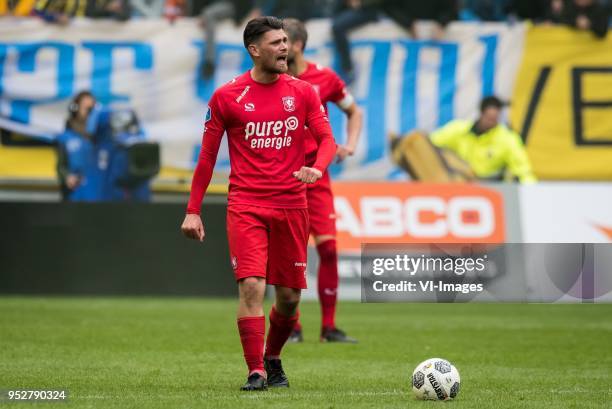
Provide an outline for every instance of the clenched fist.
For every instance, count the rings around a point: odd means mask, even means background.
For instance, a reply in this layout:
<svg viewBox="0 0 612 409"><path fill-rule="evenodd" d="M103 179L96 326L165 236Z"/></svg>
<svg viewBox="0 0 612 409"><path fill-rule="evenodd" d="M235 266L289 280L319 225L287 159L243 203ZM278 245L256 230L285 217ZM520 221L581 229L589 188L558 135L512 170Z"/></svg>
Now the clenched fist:
<svg viewBox="0 0 612 409"><path fill-rule="evenodd" d="M200 215L194 214L186 214L185 218L181 227L182 232L186 237L191 239L198 240L202 242L205 236L204 227Z"/></svg>
<svg viewBox="0 0 612 409"><path fill-rule="evenodd" d="M354 153L354 149L345 145L338 145L336 153L336 163L340 163L345 160L347 156L352 156Z"/></svg>
<svg viewBox="0 0 612 409"><path fill-rule="evenodd" d="M322 172L317 169L303 166L299 171L293 172L293 176L302 182L310 184L314 183L322 177Z"/></svg>

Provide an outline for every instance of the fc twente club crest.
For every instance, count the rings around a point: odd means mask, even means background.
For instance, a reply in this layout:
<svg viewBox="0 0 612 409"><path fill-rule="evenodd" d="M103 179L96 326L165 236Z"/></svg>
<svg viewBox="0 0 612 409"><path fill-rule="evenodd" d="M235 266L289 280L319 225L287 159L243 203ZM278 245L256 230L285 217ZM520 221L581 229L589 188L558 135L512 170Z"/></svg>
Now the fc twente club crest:
<svg viewBox="0 0 612 409"><path fill-rule="evenodd" d="M295 97L293 96L286 96L282 98L282 100L284 109L288 112L292 112L295 111Z"/></svg>

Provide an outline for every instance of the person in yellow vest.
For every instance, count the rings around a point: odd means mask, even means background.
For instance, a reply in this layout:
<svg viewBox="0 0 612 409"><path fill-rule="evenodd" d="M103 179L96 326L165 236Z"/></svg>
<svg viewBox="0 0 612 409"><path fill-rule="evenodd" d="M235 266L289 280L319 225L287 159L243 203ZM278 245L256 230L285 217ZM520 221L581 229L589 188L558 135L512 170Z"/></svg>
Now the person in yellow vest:
<svg viewBox="0 0 612 409"><path fill-rule="evenodd" d="M475 121L458 119L450 121L445 125L431 133L430 138L435 146L449 150L453 152L470 165L475 175L480 179L501 180L508 176L516 178L522 183L535 183L537 180L533 172L528 156L521 138L518 134L500 122L500 118L503 102L493 95L482 99L480 106L480 117Z"/></svg>

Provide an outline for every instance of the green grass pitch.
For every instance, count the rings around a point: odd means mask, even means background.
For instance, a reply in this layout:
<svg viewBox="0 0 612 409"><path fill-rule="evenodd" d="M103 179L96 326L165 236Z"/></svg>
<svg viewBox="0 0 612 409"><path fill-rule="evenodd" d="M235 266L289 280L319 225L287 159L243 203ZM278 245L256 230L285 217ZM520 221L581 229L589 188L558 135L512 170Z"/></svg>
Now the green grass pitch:
<svg viewBox="0 0 612 409"><path fill-rule="evenodd" d="M342 303L339 308L339 325L361 341L358 345L319 344L318 339L319 312L317 303L304 303L302 311L306 343L288 345L283 352L283 360L292 388L258 393L242 393L238 391L247 376L235 323L236 301L186 298L39 298L1 297L0 302L0 389L67 388L70 393L69 403L38 404L0 402L0 406L20 408L242 408L431 408L445 406L456 408L610 408L612 403L612 305L416 304L376 304ZM462 377L462 387L458 398L451 402L420 402L413 399L410 387L411 372L419 362L429 357L444 357L456 365Z"/></svg>

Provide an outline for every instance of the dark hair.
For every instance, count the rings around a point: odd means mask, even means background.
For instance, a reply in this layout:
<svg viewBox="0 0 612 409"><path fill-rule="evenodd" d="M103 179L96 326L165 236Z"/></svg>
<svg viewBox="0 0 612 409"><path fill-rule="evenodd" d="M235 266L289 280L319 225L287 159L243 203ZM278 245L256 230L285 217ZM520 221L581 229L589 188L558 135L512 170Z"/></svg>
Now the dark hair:
<svg viewBox="0 0 612 409"><path fill-rule="evenodd" d="M284 29L283 21L277 17L271 16L263 16L250 20L244 30L243 37L244 46L248 49L249 45L256 42L267 32L273 30Z"/></svg>
<svg viewBox="0 0 612 409"><path fill-rule="evenodd" d="M480 104L480 111L481 113L485 111L486 109L491 108L495 108L500 109L505 105L503 101L502 101L498 98L494 96L488 96L484 98L483 98Z"/></svg>
<svg viewBox="0 0 612 409"><path fill-rule="evenodd" d="M308 37L308 34L304 23L298 19L292 18L288 18L283 20L284 28L291 42L302 41L302 51L305 49Z"/></svg>
<svg viewBox="0 0 612 409"><path fill-rule="evenodd" d="M95 99L94 95L89 91L84 90L76 94L71 101L68 107L68 117L65 124L66 129L76 130L79 127L75 125L77 121L77 115L79 111L81 102L85 97L89 97Z"/></svg>
<svg viewBox="0 0 612 409"><path fill-rule="evenodd" d="M89 91L84 90L86 91L81 91L74 96L71 102L68 107L69 114L71 118L75 117L78 112L79 108L79 106L83 98L88 97L94 98L93 94Z"/></svg>

